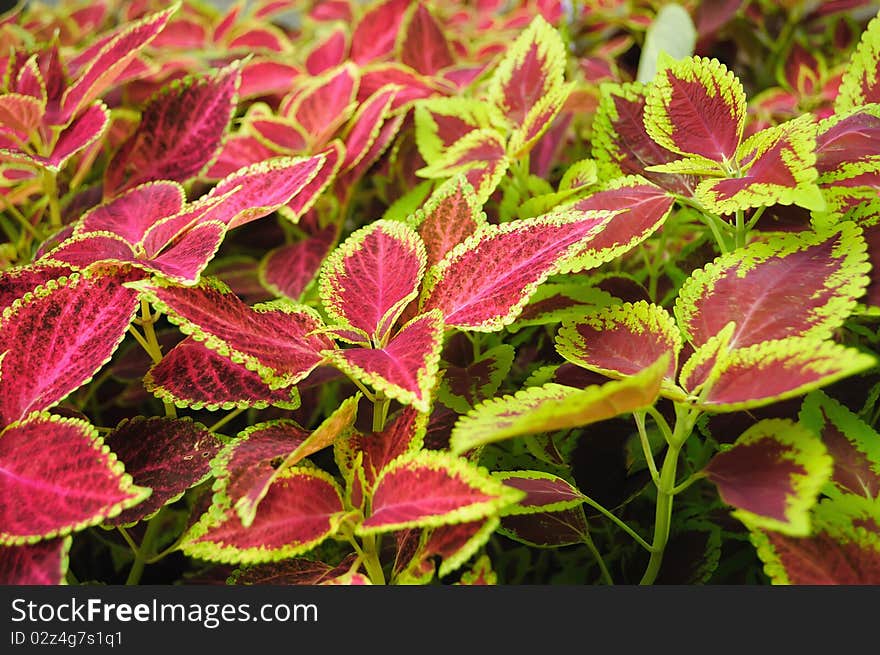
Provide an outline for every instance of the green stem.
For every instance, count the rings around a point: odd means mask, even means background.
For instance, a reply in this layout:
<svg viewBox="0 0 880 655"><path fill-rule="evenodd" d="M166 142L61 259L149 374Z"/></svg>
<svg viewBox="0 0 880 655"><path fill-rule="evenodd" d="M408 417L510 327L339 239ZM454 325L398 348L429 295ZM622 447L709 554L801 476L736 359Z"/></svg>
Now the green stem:
<svg viewBox="0 0 880 655"><path fill-rule="evenodd" d="M50 170L45 170L42 176L43 190L49 204L50 214L50 224L54 230L61 227L62 223L61 219L60 206L57 190L57 182L55 173Z"/></svg>
<svg viewBox="0 0 880 655"><path fill-rule="evenodd" d="M141 299L141 323L144 334L144 340L138 340L151 358L154 364L158 364L162 359L162 350L157 337L154 327L155 317L151 314L149 302L145 299ZM163 400L166 416L170 418L176 418L177 414L175 404Z"/></svg>
<svg viewBox="0 0 880 655"><path fill-rule="evenodd" d="M148 557L151 548L161 526L158 516L148 522L143 541L139 547L136 547L134 562L125 583L127 585L136 585L140 582Z"/></svg>
<svg viewBox="0 0 880 655"><path fill-rule="evenodd" d="M648 543L624 522L599 503L591 498L582 494L581 497L584 502L598 511L625 532L641 546L648 551L652 551L652 546Z"/></svg>
<svg viewBox="0 0 880 655"><path fill-rule="evenodd" d="M744 222L744 213L741 209L735 211L735 249L743 248L746 242L746 238L748 230Z"/></svg>
<svg viewBox="0 0 880 655"><path fill-rule="evenodd" d="M373 407L372 430L374 432L381 432L385 425L390 404L390 398L386 398L383 393L377 392L374 401Z"/></svg>
<svg viewBox="0 0 880 655"><path fill-rule="evenodd" d="M701 470L691 475L683 481L673 488L672 492L675 496L682 492L688 488L693 484L706 476Z"/></svg>
<svg viewBox="0 0 880 655"><path fill-rule="evenodd" d="M241 407L232 410L212 425L208 430L211 433L215 432L238 416L248 408Z"/></svg>
<svg viewBox="0 0 880 655"><path fill-rule="evenodd" d="M757 223L767 208L766 206L762 206L757 209L753 214L751 218L746 226L746 231L749 232Z"/></svg>
<svg viewBox="0 0 880 655"><path fill-rule="evenodd" d="M601 577L605 584L613 586L614 584L613 579L600 553L589 534L588 533L583 535L583 541L595 559L600 570Z"/></svg>
<svg viewBox="0 0 880 655"><path fill-rule="evenodd" d="M657 497L654 532L650 558L646 569L640 582L641 585L649 585L654 583L660 570L666 545L667 545L670 532L674 485L680 449L670 445L665 456L660 476L660 482L657 487Z"/></svg>
<svg viewBox="0 0 880 655"><path fill-rule="evenodd" d="M705 222L709 227L718 246L722 254L728 253L729 249L726 242L717 225L714 217L706 216Z"/></svg>
<svg viewBox="0 0 880 655"><path fill-rule="evenodd" d="M368 576L374 585L385 585L386 582L383 570L378 556L379 542L379 537L375 535L366 535L363 539L363 548L360 553L363 558L363 562Z"/></svg>
<svg viewBox="0 0 880 655"><path fill-rule="evenodd" d="M645 427L645 412L639 411L633 413L638 430L641 444L646 462L655 486L659 484L659 473L654 459L652 450Z"/></svg>

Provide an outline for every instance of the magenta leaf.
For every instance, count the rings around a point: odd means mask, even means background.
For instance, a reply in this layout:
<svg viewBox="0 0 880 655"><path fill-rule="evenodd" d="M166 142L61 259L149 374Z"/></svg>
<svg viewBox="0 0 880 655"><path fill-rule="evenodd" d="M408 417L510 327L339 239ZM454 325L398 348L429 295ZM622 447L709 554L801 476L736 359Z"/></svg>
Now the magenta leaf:
<svg viewBox="0 0 880 655"><path fill-rule="evenodd" d="M386 220L374 222L354 233L326 259L320 278L320 294L325 309L330 317L342 326L355 328L383 340L408 303L416 297L426 262L425 246L415 231L403 224Z"/></svg>
<svg viewBox="0 0 880 655"><path fill-rule="evenodd" d="M395 584L424 584L430 581L435 571L435 562L438 557L441 561L437 572L440 577L445 576L461 567L487 542L500 524L497 516L482 520L439 526L429 530L413 529L398 533L399 537L398 558L395 564ZM419 537L415 552L410 552L415 537Z"/></svg>
<svg viewBox="0 0 880 655"><path fill-rule="evenodd" d="M335 447L335 458L346 477L350 476L358 461L363 470L365 484L370 491L381 471L395 459L407 453L415 453L421 448L426 426L427 414L421 413L411 407L404 407L386 426L382 431L365 434L357 431L353 432L344 439L337 441Z"/></svg>
<svg viewBox="0 0 880 655"><path fill-rule="evenodd" d="M151 490L133 485L131 478L100 438L96 430L88 423L77 419L63 418L46 413L34 413L25 421L12 423L0 433L0 510L4 519L0 532L0 543L8 545L23 544L57 536L100 523L141 502L149 496Z"/></svg>
<svg viewBox="0 0 880 655"><path fill-rule="evenodd" d="M0 585L64 585L68 566L68 557L72 539L68 537L45 540L34 544L0 546Z"/></svg>
<svg viewBox="0 0 880 655"><path fill-rule="evenodd" d="M358 70L349 63L320 77L310 81L309 86L281 105L280 113L286 117L294 119L296 123L309 136L311 145L317 148L322 147L349 118L355 107L353 103L357 91L358 77Z"/></svg>
<svg viewBox="0 0 880 655"><path fill-rule="evenodd" d="M142 112L140 124L134 133L124 142L107 167L104 181L105 195L109 196L151 180L171 180L185 182L203 172L212 162L220 146L236 105L236 93L240 79L241 66L237 62L217 71L174 81L149 100Z"/></svg>
<svg viewBox="0 0 880 655"><path fill-rule="evenodd" d="M716 454L704 471L708 478L715 483L723 500L736 508L734 515L750 526L770 529L805 537L810 531L809 512L817 500L818 494L831 475L833 463L822 443L813 433L799 424L786 420L767 419L756 424L741 435L731 448Z"/></svg>
<svg viewBox="0 0 880 655"><path fill-rule="evenodd" d="M144 387L158 398L182 408L215 410L253 407L259 409L270 405L295 410L300 403L296 387L290 387L273 390L263 381L257 373L216 353L191 337L187 338L167 352L159 363L153 366L144 377Z"/></svg>
<svg viewBox="0 0 880 655"><path fill-rule="evenodd" d="M97 102L84 109L73 122L61 132L48 158L39 158L50 170L59 171L71 157L96 141L102 136L110 121L109 111L103 103Z"/></svg>
<svg viewBox="0 0 880 655"><path fill-rule="evenodd" d="M228 581L232 584L247 585L315 585L342 575L350 570L354 563L355 555L345 558L335 567L320 561L309 560L302 558L295 558L278 562L272 562L248 567L236 570Z"/></svg>
<svg viewBox="0 0 880 655"><path fill-rule="evenodd" d="M169 9L149 15L138 21L127 25L111 38L86 62L82 62L80 68L81 74L64 93L61 100L59 123L65 123L85 106L101 95L137 56L140 50L159 34L167 23L171 15L177 10L177 5Z"/></svg>
<svg viewBox="0 0 880 655"><path fill-rule="evenodd" d="M113 233L132 245L141 242L151 227L164 218L178 214L184 210L186 200L185 191L180 184L170 181L156 181L141 185L122 194L84 214L77 224L74 234L101 232Z"/></svg>
<svg viewBox="0 0 880 655"><path fill-rule="evenodd" d="M495 515L504 507L518 500L523 494L500 483L481 469L469 464L466 460L435 451L423 451L414 455L399 458L386 467L378 479L373 494L370 514L358 528L358 533L367 534L416 527L436 527L441 525L475 521Z"/></svg>
<svg viewBox="0 0 880 655"><path fill-rule="evenodd" d="M739 348L771 340L797 336L825 338L849 315L868 282L865 243L858 228L852 222L842 222L830 228L793 234L778 235L770 242L758 242L719 258L691 275L682 287L674 310L685 336L698 347L705 343L731 321L737 323L730 347Z"/></svg>
<svg viewBox="0 0 880 655"><path fill-rule="evenodd" d="M460 175L452 178L437 189L426 202L409 220L424 242L427 256L426 264L429 268L440 262L453 248L488 223L473 189L464 176Z"/></svg>
<svg viewBox="0 0 880 655"><path fill-rule="evenodd" d="M383 123L387 117L398 89L395 85L387 85L378 90L360 105L344 135L345 147L345 156L342 166L343 170L348 171L356 168L369 154L373 145L380 136Z"/></svg>
<svg viewBox="0 0 880 655"><path fill-rule="evenodd" d="M515 504L503 510L503 515L535 514L547 512L554 512L576 508L582 504L584 497L577 488L561 477L541 471L505 471L494 474L506 485L523 492L524 496Z"/></svg>
<svg viewBox="0 0 880 655"><path fill-rule="evenodd" d="M577 256L590 247L590 242L600 234L603 226L609 219L609 212L571 211L486 227L470 237L446 255L442 261L428 272L423 293L422 310L441 309L447 325L461 329L489 332L498 330L515 320L536 289L550 275L557 271L563 261Z"/></svg>
<svg viewBox="0 0 880 655"><path fill-rule="evenodd" d="M180 548L191 556L218 562L259 563L290 558L310 550L336 531L339 519L344 509L339 488L330 476L314 468L302 466L289 469L272 484L260 505L253 523L246 529L237 516L232 515L217 522L211 514L205 514L188 533Z"/></svg>
<svg viewBox="0 0 880 655"><path fill-rule="evenodd" d="M498 532L518 542L531 546L543 548L564 546L583 543L589 532L583 506L563 510L511 515L502 517Z"/></svg>
<svg viewBox="0 0 880 655"><path fill-rule="evenodd" d="M371 5L357 23L353 31L350 57L356 63L363 64L382 57L393 51L399 27L403 20L411 0L385 0Z"/></svg>
<svg viewBox="0 0 880 655"><path fill-rule="evenodd" d="M410 405L423 412L427 412L430 404L431 393L436 383L444 326L442 315L434 310L415 317L401 328L383 348L360 347L328 351L324 353L336 367L351 377L371 386L403 404Z"/></svg>
<svg viewBox="0 0 880 655"><path fill-rule="evenodd" d="M24 266L16 267L0 272L0 312L27 293L32 292L39 286L44 285L52 279L69 276L73 271L65 265L51 262L40 262Z"/></svg>
<svg viewBox="0 0 880 655"><path fill-rule="evenodd" d="M329 180L316 188L310 185L329 160L325 153L306 158L278 157L244 167L228 175L213 188L209 196L221 196L233 192L207 217L212 220L220 220L231 229L265 216L285 205L305 191L306 195L318 195Z"/></svg>
<svg viewBox="0 0 880 655"><path fill-rule="evenodd" d="M206 479L211 472L210 461L221 450L222 442L202 426L188 419L152 418L137 417L120 423L104 440L122 463L135 484L152 489L152 495L145 501L104 523L115 526L129 524L148 518L165 505L179 498L186 490Z"/></svg>
<svg viewBox="0 0 880 655"><path fill-rule="evenodd" d="M292 304L284 301L249 307L218 281L203 281L200 285L189 288L142 283L138 285L149 300L185 333L204 343L210 349L256 372L273 389L289 386L306 377L324 358L320 352L332 348L333 342L325 336L312 333L322 327L321 319L315 311L305 306Z"/></svg>
<svg viewBox="0 0 880 655"><path fill-rule="evenodd" d="M334 244L336 233L335 227L331 225L290 244L271 250L261 261L259 269L260 281L265 287L277 295L297 302L316 277L325 258Z"/></svg>
<svg viewBox="0 0 880 655"><path fill-rule="evenodd" d="M157 256L148 264L140 263L141 267L157 273L170 280L186 285L196 284L205 268L217 252L227 232L227 225L219 221L208 221L195 226L180 237L164 252Z"/></svg>
<svg viewBox="0 0 880 655"><path fill-rule="evenodd" d="M106 363L121 342L132 319L137 305L137 292L121 285L122 279L112 276L93 276L82 273L52 280L16 301L4 311L0 320L0 353L6 353L3 363L4 375L0 376L0 419L4 425L26 417L30 412L50 408L87 381Z"/></svg>
<svg viewBox="0 0 880 655"><path fill-rule="evenodd" d="M409 14L401 26L401 32L402 38L399 45L400 61L422 74L427 75L433 75L441 69L451 66L455 63L451 48L438 22L427 7L419 2Z"/></svg>
<svg viewBox="0 0 880 655"><path fill-rule="evenodd" d="M334 30L320 40L314 48L309 52L305 62L306 69L310 75L317 76L340 65L344 62L348 47L348 32L341 27Z"/></svg>

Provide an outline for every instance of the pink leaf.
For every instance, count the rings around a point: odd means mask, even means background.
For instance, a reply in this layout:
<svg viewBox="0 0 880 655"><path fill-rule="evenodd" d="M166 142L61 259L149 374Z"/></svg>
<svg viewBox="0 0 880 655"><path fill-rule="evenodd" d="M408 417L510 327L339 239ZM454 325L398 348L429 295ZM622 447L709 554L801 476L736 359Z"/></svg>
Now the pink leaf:
<svg viewBox="0 0 880 655"><path fill-rule="evenodd" d="M426 427L425 422L427 416L410 407L404 407L388 424L382 431L366 434L354 431L337 449L337 461L344 461L340 464L348 475L360 454L363 458L361 463L367 488L371 489L382 470L398 457L408 452L414 452L420 445Z"/></svg>
<svg viewBox="0 0 880 655"><path fill-rule="evenodd" d="M406 22L401 27L402 40L400 46L400 61L422 74L431 75L455 63L450 46L440 26L429 10L422 3L418 3Z"/></svg>
<svg viewBox="0 0 880 655"><path fill-rule="evenodd" d="M352 35L352 41L350 57L356 64L364 64L373 60L381 58L393 51L395 40L410 0L385 0L371 6L363 15L357 24Z"/></svg>
<svg viewBox="0 0 880 655"><path fill-rule="evenodd" d="M65 265L48 262L38 262L30 265L16 267L0 272L0 312L11 305L16 300L23 297L26 293L34 291L38 286L46 284L50 280L64 276L69 276L73 271Z"/></svg>
<svg viewBox="0 0 880 655"><path fill-rule="evenodd" d="M165 87L147 103L143 110L138 128L119 149L107 167L105 175L105 195L111 195L151 180L170 180L185 182L196 176L210 165L219 149L236 105L236 93L240 78L240 64L236 62L213 73L177 80Z"/></svg>
<svg viewBox="0 0 880 655"><path fill-rule="evenodd" d="M261 282L275 294L297 301L315 278L321 265L335 241L336 229L331 225L303 239L270 251L260 264Z"/></svg>
<svg viewBox="0 0 880 655"><path fill-rule="evenodd" d="M462 175L450 180L435 191L422 208L414 214L412 221L426 246L427 259L426 263L428 267L438 264L453 248L475 233L478 229L487 223L473 189Z"/></svg>
<svg viewBox="0 0 880 655"><path fill-rule="evenodd" d="M71 537L45 540L34 544L11 546L0 546L0 585L63 585L68 567L68 558L71 542Z"/></svg>
<svg viewBox="0 0 880 655"><path fill-rule="evenodd" d="M117 234L130 244L139 243L151 227L161 219L178 213L183 210L186 199L184 190L179 184L169 181L156 181L139 186L91 210L81 218L76 228L76 233L99 232L111 232Z"/></svg>
<svg viewBox="0 0 880 655"><path fill-rule="evenodd" d="M271 58L263 58L257 57L247 61L242 70L239 91L239 99L246 99L274 94L284 94L295 84L295 80L303 73L296 65Z"/></svg>
<svg viewBox="0 0 880 655"><path fill-rule="evenodd" d="M345 158L343 162L343 169L349 170L355 167L367 154L380 133L380 129L387 116L398 88L390 85L379 90L362 103L357 112L351 121L351 126L345 134Z"/></svg>
<svg viewBox="0 0 880 655"><path fill-rule="evenodd" d="M338 27L316 45L310 52L306 59L306 69L310 75L316 76L343 63L348 47L348 38L346 30Z"/></svg>
<svg viewBox="0 0 880 655"><path fill-rule="evenodd" d="M358 80L357 69L351 65L344 65L335 71L312 81L310 87L295 97L292 104L282 106L279 113L295 120L312 139L313 143L323 145L341 125L345 123L353 110L352 103L356 95Z"/></svg>
<svg viewBox="0 0 880 655"><path fill-rule="evenodd" d="M202 426L187 419L150 418L138 417L132 420L123 421L105 438L105 442L124 465L126 472L132 477L134 484L152 489L152 493L147 500L109 520L107 525L122 525L142 520L182 495L184 491L207 478L210 471L210 461L220 450L223 444L217 437Z"/></svg>
<svg viewBox="0 0 880 655"><path fill-rule="evenodd" d="M60 170L70 158L94 142L103 134L109 122L109 111L103 103L97 102L83 110L76 119L66 128L60 134L49 158L37 158L53 170Z"/></svg>
<svg viewBox="0 0 880 655"><path fill-rule="evenodd" d="M166 353L162 360L151 369L144 378L144 384L148 391L165 401L173 403L180 407L204 408L211 410L251 407L262 408L271 405L292 409L299 405L295 387L273 390L263 381L258 374L207 348L190 336Z"/></svg>
<svg viewBox="0 0 880 655"><path fill-rule="evenodd" d="M108 361L125 335L137 305L137 292L122 286L123 279L111 276L96 277L76 274L70 277L51 281L33 293L17 301L4 312L0 325L0 353L6 353L2 365L4 374L0 376L0 418L4 424L23 418L33 411L51 407L87 381Z"/></svg>
<svg viewBox="0 0 880 655"><path fill-rule="evenodd" d="M324 307L330 317L342 325L355 328L380 339L385 336L407 304L416 297L425 266L424 244L413 230L401 223L389 221L376 221L352 234L344 243L327 258L320 279L320 293Z"/></svg>
<svg viewBox="0 0 880 655"><path fill-rule="evenodd" d="M320 352L333 347L333 341L320 334L309 334L323 326L320 317L310 307L279 304L252 308L246 305L232 293L216 284L203 282L197 287L156 286L140 285L150 300L186 333L205 343L207 347L255 371L273 388L284 388L304 378L324 359Z"/></svg>
<svg viewBox="0 0 880 655"><path fill-rule="evenodd" d="M141 264L146 269L155 271L164 277L185 285L197 284L202 272L217 252L227 232L227 225L218 221L211 221L197 225L189 230L173 243L169 248L149 262Z"/></svg>
<svg viewBox="0 0 880 655"><path fill-rule="evenodd" d="M83 62L80 69L82 73L64 93L61 102L59 122L66 123L69 118L76 115L83 107L102 94L137 55L165 26L177 7L149 15L138 22L126 25L112 38L87 62Z"/></svg>
<svg viewBox="0 0 880 655"><path fill-rule="evenodd" d="M334 532L337 526L337 517L344 509L339 489L329 476L311 467L291 468L272 484L260 505L253 523L246 529L235 514L216 524L208 520L196 525L182 546L184 552L195 557L223 562L256 563L289 558L310 550Z"/></svg>
<svg viewBox="0 0 880 655"><path fill-rule="evenodd" d="M26 421L13 423L0 434L0 510L4 519L0 532L0 544L22 544L41 538L60 536L116 516L121 510L139 503L149 495L149 490L134 486L122 466L103 444L95 429L84 421L42 413L31 415Z"/></svg>
<svg viewBox="0 0 880 655"><path fill-rule="evenodd" d="M335 366L350 376L370 385L404 404L410 404L420 411L427 412L430 404L430 394L436 382L444 326L442 316L438 311L432 311L414 318L397 332L382 349L354 348L327 352Z"/></svg>
<svg viewBox="0 0 880 655"><path fill-rule="evenodd" d="M469 238L448 254L428 275L423 293L423 310L440 308L448 326L479 331L495 331L512 322L518 315L536 288L557 269L562 261L588 249L610 216L607 212L585 211L572 211L486 227Z"/></svg>

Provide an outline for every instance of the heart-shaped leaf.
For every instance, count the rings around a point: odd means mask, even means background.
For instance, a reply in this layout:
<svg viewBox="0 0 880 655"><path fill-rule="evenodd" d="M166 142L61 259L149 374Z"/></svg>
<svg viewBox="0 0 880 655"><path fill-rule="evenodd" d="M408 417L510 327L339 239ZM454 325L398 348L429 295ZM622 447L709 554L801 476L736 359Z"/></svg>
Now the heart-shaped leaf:
<svg viewBox="0 0 880 655"><path fill-rule="evenodd" d="M748 525L783 532L790 535L805 536L810 532L809 511L817 501L818 494L832 474L833 462L820 440L806 428L789 420L768 419L757 423L742 434L730 448L717 454L703 471L716 486L723 501L736 508L734 515Z"/></svg>
<svg viewBox="0 0 880 655"><path fill-rule="evenodd" d="M12 546L0 546L0 585L64 585L69 562L68 559L72 538L68 537L45 540L38 543Z"/></svg>
<svg viewBox="0 0 880 655"><path fill-rule="evenodd" d="M150 495L150 489L135 486L123 466L103 443L94 427L82 420L58 417L44 412L32 414L27 420L10 424L0 434L0 507L4 519L0 532L0 544L24 544L67 534L115 517L123 510L138 504Z"/></svg>

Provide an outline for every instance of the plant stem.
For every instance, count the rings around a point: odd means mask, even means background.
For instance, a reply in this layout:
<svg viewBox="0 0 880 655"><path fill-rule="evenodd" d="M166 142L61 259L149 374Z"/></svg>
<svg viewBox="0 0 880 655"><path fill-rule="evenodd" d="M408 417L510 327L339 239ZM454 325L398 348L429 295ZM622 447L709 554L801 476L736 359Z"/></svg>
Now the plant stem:
<svg viewBox="0 0 880 655"><path fill-rule="evenodd" d="M149 551L161 525L156 516L148 522L143 541L140 546L136 548L134 562L125 583L127 585L136 585L140 582L148 557Z"/></svg>
<svg viewBox="0 0 880 655"><path fill-rule="evenodd" d="M144 340L138 340L144 348L152 360L154 364L158 364L162 359L162 350L155 332L154 325L156 318L151 314L149 302L142 298L141 301L141 323L144 334ZM170 418L177 418L176 408L173 403L163 400L166 416ZM132 332L137 337L136 332Z"/></svg>
<svg viewBox="0 0 880 655"><path fill-rule="evenodd" d="M648 439L645 427L645 412L638 411L634 413L634 418L638 429L640 440L646 462L653 481L655 485L659 485L659 473L655 463L649 439Z"/></svg>
<svg viewBox="0 0 880 655"><path fill-rule="evenodd" d="M368 535L363 538L363 549L361 553L363 557L363 562L370 581L375 585L386 585L384 573L378 557L379 539L376 535Z"/></svg>
<svg viewBox="0 0 880 655"><path fill-rule="evenodd" d="M57 190L57 185L56 174L50 170L45 170L42 175L43 189L49 204L50 214L50 224L53 230L60 228L62 224L60 209L60 205Z"/></svg>
<svg viewBox="0 0 880 655"><path fill-rule="evenodd" d="M215 432L222 427L227 424L238 416L248 408L241 407L232 410L212 425L208 430L211 433Z"/></svg>
<svg viewBox="0 0 880 655"><path fill-rule="evenodd" d="M390 404L390 399L385 397L382 392L377 392L374 401L373 407L372 430L374 432L381 432L385 425Z"/></svg>
<svg viewBox="0 0 880 655"><path fill-rule="evenodd" d="M600 570L601 577L605 584L613 586L614 584L613 579L603 559L601 554L595 545L590 535L587 533L583 535L583 541L594 557Z"/></svg>
<svg viewBox="0 0 880 655"><path fill-rule="evenodd" d="M660 481L657 487L657 500L655 518L654 534L649 562L640 582L641 585L650 585L655 581L659 572L670 531L674 484L680 449L670 445L665 456L660 476Z"/></svg>
<svg viewBox="0 0 880 655"><path fill-rule="evenodd" d="M649 544L630 527L624 522L602 505L588 496L581 494L581 497L584 502L598 511L620 528L636 541L642 547L650 552L653 547Z"/></svg>
<svg viewBox="0 0 880 655"><path fill-rule="evenodd" d="M745 246L746 241L747 229L744 223L744 213L741 209L735 211L735 248L739 249Z"/></svg>

